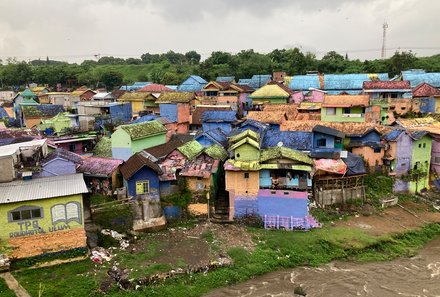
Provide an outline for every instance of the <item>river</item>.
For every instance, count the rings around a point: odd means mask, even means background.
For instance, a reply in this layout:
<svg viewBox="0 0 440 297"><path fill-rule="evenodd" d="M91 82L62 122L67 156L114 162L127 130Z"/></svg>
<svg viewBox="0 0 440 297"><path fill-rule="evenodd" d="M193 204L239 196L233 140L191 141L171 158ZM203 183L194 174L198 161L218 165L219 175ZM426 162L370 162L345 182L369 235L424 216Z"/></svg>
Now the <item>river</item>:
<svg viewBox="0 0 440 297"><path fill-rule="evenodd" d="M284 297L299 296L294 294L294 289L300 286L307 297L320 296L330 297L359 296L389 297L394 296L429 297L440 296L440 237L430 242L416 257L408 258L401 258L391 261L360 264L351 262L333 262L316 268L302 267L273 272L234 286L214 290L204 297L224 297L243 296L256 297Z"/></svg>

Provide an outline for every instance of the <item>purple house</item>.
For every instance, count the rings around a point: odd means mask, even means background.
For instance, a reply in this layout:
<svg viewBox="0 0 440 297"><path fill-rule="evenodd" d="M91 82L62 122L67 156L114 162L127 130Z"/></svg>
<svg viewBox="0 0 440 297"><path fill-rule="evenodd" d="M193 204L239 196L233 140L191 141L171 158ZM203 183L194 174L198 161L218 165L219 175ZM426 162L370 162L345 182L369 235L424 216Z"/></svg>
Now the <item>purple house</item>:
<svg viewBox="0 0 440 297"><path fill-rule="evenodd" d="M57 148L56 150L51 153L42 161L41 166L41 170L37 177L45 177L63 175L71 174L75 174L78 166L82 163L83 159L80 155L74 153L61 148Z"/></svg>
<svg viewBox="0 0 440 297"><path fill-rule="evenodd" d="M398 129L392 131L384 136L384 140L388 142L389 146L385 153L384 160L385 165L389 165L389 174L396 177L394 188L394 192L404 192L409 190L409 183L398 178L404 175L411 169L412 151L412 146L413 140L407 132L403 130Z"/></svg>

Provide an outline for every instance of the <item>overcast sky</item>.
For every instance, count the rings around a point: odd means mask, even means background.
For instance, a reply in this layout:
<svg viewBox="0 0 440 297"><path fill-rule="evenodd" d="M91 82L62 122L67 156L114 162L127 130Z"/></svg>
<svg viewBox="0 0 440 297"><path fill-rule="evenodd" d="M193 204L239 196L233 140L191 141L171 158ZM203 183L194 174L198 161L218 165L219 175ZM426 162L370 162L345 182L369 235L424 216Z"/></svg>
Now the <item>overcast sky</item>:
<svg viewBox="0 0 440 297"><path fill-rule="evenodd" d="M387 56L391 56L397 49L406 50L412 49L418 56L429 56L440 52L439 12L440 1L434 0L213 0L0 0L0 58L17 57L20 61L38 58L45 59L47 55L52 59L73 62L80 62L85 59L94 59L96 54L126 58L137 57L144 53L163 53L169 50L184 53L194 49L205 58L213 51L226 51L235 53L243 49L252 49L266 54L274 49L297 47L304 52L311 51L319 57L332 49L344 55L348 53L349 58L369 59L380 58L382 43L382 25L385 20L388 24L387 35Z"/></svg>

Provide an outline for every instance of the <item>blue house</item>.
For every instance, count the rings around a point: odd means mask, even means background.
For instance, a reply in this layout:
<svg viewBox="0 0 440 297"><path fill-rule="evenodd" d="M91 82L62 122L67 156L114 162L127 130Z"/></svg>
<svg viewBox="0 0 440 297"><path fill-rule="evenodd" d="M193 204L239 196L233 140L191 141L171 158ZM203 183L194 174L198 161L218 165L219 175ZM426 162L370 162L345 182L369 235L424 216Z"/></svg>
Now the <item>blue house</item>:
<svg viewBox="0 0 440 297"><path fill-rule="evenodd" d="M368 81L378 80L385 81L389 80L388 73L369 74L363 73L365 74L359 73L361 74L332 74L324 75L324 91L327 91L329 95L335 95L343 93L347 93L351 95L356 95L362 93L363 89L363 82Z"/></svg>
<svg viewBox="0 0 440 297"><path fill-rule="evenodd" d="M46 158L42 160L41 165L41 170L37 176L40 177L56 176L60 175L75 174L77 166L82 163L83 159L80 155L74 153L61 148L57 148L56 150L49 154Z"/></svg>
<svg viewBox="0 0 440 297"><path fill-rule="evenodd" d="M244 131L247 130L251 130L261 135L267 130L269 129L269 124L263 123L251 119L247 119L243 122L242 122L235 128L230 132L230 136L233 136L239 134Z"/></svg>
<svg viewBox="0 0 440 297"><path fill-rule="evenodd" d="M343 150L343 142L346 135L338 130L323 126L317 125L312 129L313 137L313 147L311 155L314 158L318 158L339 159L340 155L339 153Z"/></svg>
<svg viewBox="0 0 440 297"><path fill-rule="evenodd" d="M202 133L196 136L195 139L198 142L204 147L206 148L216 144L225 148L228 146L228 136L222 129L218 128L210 130L209 130Z"/></svg>
<svg viewBox="0 0 440 297"><path fill-rule="evenodd" d="M310 152L312 149L312 132L292 131L284 131L268 130L262 137L262 144L261 148L265 149L266 148L280 146L286 147L295 150L305 152Z"/></svg>
<svg viewBox="0 0 440 297"><path fill-rule="evenodd" d="M206 84L208 83L206 80L199 76L195 75L191 75L180 85L177 88L178 91L183 91L190 92L201 91Z"/></svg>
<svg viewBox="0 0 440 297"><path fill-rule="evenodd" d="M132 117L132 106L130 102L114 102L109 104L109 113L113 121L119 121L117 120L124 122L130 121Z"/></svg>
<svg viewBox="0 0 440 297"><path fill-rule="evenodd" d="M158 165L148 158L152 157L142 151L135 154L128 159L120 168L123 178L124 185L127 189L128 196L135 198L158 200L160 199L159 175L161 175L162 171Z"/></svg>
<svg viewBox="0 0 440 297"><path fill-rule="evenodd" d="M219 128L229 135L232 129L232 125L237 121L236 112L234 111L205 111L202 115L202 128L204 132L214 129Z"/></svg>

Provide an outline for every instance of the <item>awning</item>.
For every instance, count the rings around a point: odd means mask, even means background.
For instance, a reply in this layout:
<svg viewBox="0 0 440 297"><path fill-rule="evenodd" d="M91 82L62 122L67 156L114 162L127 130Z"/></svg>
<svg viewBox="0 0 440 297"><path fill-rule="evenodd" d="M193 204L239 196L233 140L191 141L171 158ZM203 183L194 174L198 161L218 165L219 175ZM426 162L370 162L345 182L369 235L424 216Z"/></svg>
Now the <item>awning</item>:
<svg viewBox="0 0 440 297"><path fill-rule="evenodd" d="M335 160L333 159L317 159L319 160L314 160L314 166L316 171L321 170L327 172L344 175L346 173L347 169L347 165L340 159Z"/></svg>

